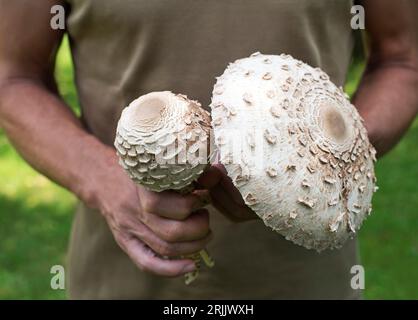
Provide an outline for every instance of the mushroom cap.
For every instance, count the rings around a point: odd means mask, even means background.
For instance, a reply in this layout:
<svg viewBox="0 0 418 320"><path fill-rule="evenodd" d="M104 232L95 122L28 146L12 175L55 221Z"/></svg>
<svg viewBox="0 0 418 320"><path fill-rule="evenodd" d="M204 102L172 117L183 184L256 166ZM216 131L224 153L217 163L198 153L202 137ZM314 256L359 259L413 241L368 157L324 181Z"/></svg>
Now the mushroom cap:
<svg viewBox="0 0 418 320"><path fill-rule="evenodd" d="M208 146L210 131L210 114L204 110L198 102L189 99L185 96L167 91L155 92L144 95L133 101L123 111L118 123L116 136L114 144L116 148L120 163L134 181L153 191L159 192L170 189L184 191L192 182L196 180L206 167L208 162Z"/></svg>
<svg viewBox="0 0 418 320"><path fill-rule="evenodd" d="M256 53L247 58L240 59L230 64L214 86L211 107L215 144L218 148L220 161L225 167L229 176L242 195L245 202L268 226L296 244L319 251L329 248L338 248L360 228L362 222L371 210L371 201L375 186L374 164L376 151L370 143L362 119L343 91L332 83L327 74L287 55L265 55Z"/></svg>

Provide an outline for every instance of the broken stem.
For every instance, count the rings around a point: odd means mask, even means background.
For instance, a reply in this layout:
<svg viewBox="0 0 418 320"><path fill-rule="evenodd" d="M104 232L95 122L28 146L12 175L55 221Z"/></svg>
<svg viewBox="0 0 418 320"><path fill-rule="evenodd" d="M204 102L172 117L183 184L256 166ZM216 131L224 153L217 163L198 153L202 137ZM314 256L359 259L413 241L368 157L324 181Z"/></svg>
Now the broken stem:
<svg viewBox="0 0 418 320"><path fill-rule="evenodd" d="M201 259L202 259L206 266L210 268L214 267L214 261L209 254L206 249L202 249L202 250L196 253L186 256L194 261L196 268L193 272L186 273L185 276L185 284L188 285L194 281L195 280L196 280L199 274L201 263Z"/></svg>

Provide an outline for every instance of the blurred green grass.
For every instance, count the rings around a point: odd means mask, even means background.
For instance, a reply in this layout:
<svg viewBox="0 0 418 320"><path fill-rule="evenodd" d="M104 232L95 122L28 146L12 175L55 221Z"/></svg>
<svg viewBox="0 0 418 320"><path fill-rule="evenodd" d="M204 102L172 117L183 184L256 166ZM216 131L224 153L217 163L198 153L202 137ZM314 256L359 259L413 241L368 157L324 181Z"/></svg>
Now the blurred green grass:
<svg viewBox="0 0 418 320"><path fill-rule="evenodd" d="M65 291L50 289L50 267L57 264L64 264L73 211L76 202L73 196L37 173L26 164L9 144L3 132L0 131L0 276L0 299L65 299ZM360 242L362 262L366 272L366 284L365 297L371 299L418 299L418 187L416 183L418 176L418 120L413 125L405 137L393 151L378 162L376 170L380 189L374 198L374 213L365 223L360 233ZM72 109L78 112L78 102L74 87L72 65L68 47L68 42L65 38L57 59L56 75L61 94ZM346 90L350 95L354 92L363 68L362 63L355 63L349 73Z"/></svg>

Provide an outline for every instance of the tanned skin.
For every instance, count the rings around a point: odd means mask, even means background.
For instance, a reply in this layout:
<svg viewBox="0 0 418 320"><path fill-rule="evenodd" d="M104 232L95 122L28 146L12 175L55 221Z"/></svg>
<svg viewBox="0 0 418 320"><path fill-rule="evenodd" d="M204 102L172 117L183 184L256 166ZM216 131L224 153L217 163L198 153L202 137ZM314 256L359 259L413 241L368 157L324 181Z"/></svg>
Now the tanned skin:
<svg viewBox="0 0 418 320"><path fill-rule="evenodd" d="M11 142L26 161L38 171L69 190L90 207L99 210L107 221L116 241L140 269L161 276L179 276L194 269L194 263L188 259L166 260L158 258L154 252L164 256L178 256L202 250L211 238L208 213L203 207L204 203L198 194L180 195L174 192L153 193L134 184L118 164L114 149L102 143L94 136L86 131L79 119L73 114L57 93L53 72L56 51L64 32L50 29L50 7L63 2L54 0L33 1L17 0L0 0L0 125L5 131ZM368 0L363 2L366 13L366 21L370 51L367 68L353 102L364 118L371 140L381 156L399 141L418 111L418 45L416 8L412 1ZM211 195L213 203L223 214L238 222L257 218L245 205L239 193L234 187L221 166L215 165L198 181Z"/></svg>

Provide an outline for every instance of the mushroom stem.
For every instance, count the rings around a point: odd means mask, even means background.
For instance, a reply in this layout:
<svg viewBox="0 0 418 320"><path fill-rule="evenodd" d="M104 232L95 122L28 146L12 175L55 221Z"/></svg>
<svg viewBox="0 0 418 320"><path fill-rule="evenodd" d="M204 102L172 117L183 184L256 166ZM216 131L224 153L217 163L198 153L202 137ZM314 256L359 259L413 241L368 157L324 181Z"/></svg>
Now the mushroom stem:
<svg viewBox="0 0 418 320"><path fill-rule="evenodd" d="M193 260L195 264L196 268L194 271L186 273L185 276L185 284L188 285L198 278L200 272L201 266L201 261L202 259L206 266L210 268L214 267L215 263L213 259L210 255L207 249L203 249L198 252L184 256L187 258L189 258ZM194 189L194 185L193 183L176 192L178 192L182 194L191 193Z"/></svg>
<svg viewBox="0 0 418 320"><path fill-rule="evenodd" d="M199 252L202 259L206 265L207 266L210 268L214 267L215 263L214 261L207 251L208 250L202 250Z"/></svg>
<svg viewBox="0 0 418 320"><path fill-rule="evenodd" d="M185 257L193 260L195 264L196 268L194 271L185 274L185 284L188 285L194 281L195 280L196 280L199 274L201 266L201 259L202 259L206 266L210 268L211 268L215 265L214 261L209 254L206 248L196 253L189 255Z"/></svg>

